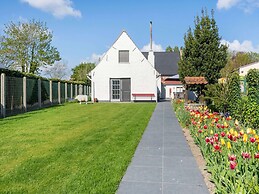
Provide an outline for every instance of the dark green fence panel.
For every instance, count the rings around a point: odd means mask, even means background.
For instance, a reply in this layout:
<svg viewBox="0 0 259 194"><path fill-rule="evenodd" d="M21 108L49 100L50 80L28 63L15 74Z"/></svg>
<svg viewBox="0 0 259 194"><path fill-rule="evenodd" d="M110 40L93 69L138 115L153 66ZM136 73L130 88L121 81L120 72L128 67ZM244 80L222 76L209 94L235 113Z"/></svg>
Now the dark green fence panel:
<svg viewBox="0 0 259 194"><path fill-rule="evenodd" d="M71 84L67 84L67 98L70 99L71 97Z"/></svg>
<svg viewBox="0 0 259 194"><path fill-rule="evenodd" d="M53 103L56 104L58 103L58 82L54 82L53 80L52 85L52 93Z"/></svg>
<svg viewBox="0 0 259 194"><path fill-rule="evenodd" d="M39 108L38 99L38 80L36 79L31 78L27 78L26 81L26 96L27 110L33 110Z"/></svg>
<svg viewBox="0 0 259 194"><path fill-rule="evenodd" d="M41 101L43 106L47 106L50 105L50 85L49 81L45 80L42 80L41 83Z"/></svg>
<svg viewBox="0 0 259 194"><path fill-rule="evenodd" d="M6 114L7 116L17 114L23 112L23 78L14 77L8 76L6 76L5 82L6 80L5 89L5 98Z"/></svg>
<svg viewBox="0 0 259 194"><path fill-rule="evenodd" d="M65 102L65 83L62 83L61 81L60 86L60 91L61 99L61 103Z"/></svg>

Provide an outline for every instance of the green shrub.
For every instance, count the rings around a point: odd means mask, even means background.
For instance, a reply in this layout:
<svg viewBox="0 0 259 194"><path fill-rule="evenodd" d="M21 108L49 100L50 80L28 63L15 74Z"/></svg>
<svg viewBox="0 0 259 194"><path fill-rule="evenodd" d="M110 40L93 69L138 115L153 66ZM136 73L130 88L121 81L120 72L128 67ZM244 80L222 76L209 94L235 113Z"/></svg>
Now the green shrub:
<svg viewBox="0 0 259 194"><path fill-rule="evenodd" d="M240 118L240 110L241 96L240 81L239 74L235 72L234 72L230 77L228 81L228 98L227 96L228 102L228 110L231 114L234 117L238 119Z"/></svg>
<svg viewBox="0 0 259 194"><path fill-rule="evenodd" d="M259 83L259 70L254 69L250 69L246 77L248 88L247 101L246 99L243 103L242 101L243 107L242 115L241 117L241 121L247 126L255 128L259 128Z"/></svg>

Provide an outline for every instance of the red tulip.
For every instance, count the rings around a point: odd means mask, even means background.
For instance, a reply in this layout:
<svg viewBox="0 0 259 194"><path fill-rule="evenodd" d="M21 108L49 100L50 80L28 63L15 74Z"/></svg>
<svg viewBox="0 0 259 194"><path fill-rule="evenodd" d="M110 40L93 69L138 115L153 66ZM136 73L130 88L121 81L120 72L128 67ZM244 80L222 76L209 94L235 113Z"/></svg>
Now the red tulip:
<svg viewBox="0 0 259 194"><path fill-rule="evenodd" d="M205 138L206 143L209 143L210 142L210 138L208 137Z"/></svg>
<svg viewBox="0 0 259 194"><path fill-rule="evenodd" d="M259 153L255 153L254 158L255 158L259 159Z"/></svg>
<svg viewBox="0 0 259 194"><path fill-rule="evenodd" d="M230 169L233 170L236 168L237 164L235 161L230 161Z"/></svg>
<svg viewBox="0 0 259 194"><path fill-rule="evenodd" d="M214 147L215 151L219 151L220 149L220 145L219 144L215 144Z"/></svg>
<svg viewBox="0 0 259 194"><path fill-rule="evenodd" d="M221 126L218 122L216 125L217 128L221 128Z"/></svg>
<svg viewBox="0 0 259 194"><path fill-rule="evenodd" d="M228 140L229 138L232 142L233 139L233 136L230 134L228 134Z"/></svg>
<svg viewBox="0 0 259 194"><path fill-rule="evenodd" d="M200 129L197 131L200 133L204 132Z"/></svg>
<svg viewBox="0 0 259 194"><path fill-rule="evenodd" d="M209 127L206 125L205 124L203 128L206 129Z"/></svg>
<svg viewBox="0 0 259 194"><path fill-rule="evenodd" d="M226 133L225 135L225 132L221 132L221 137L225 137Z"/></svg>
<svg viewBox="0 0 259 194"><path fill-rule="evenodd" d="M253 143L257 140L256 139L255 137L250 137L250 142Z"/></svg>

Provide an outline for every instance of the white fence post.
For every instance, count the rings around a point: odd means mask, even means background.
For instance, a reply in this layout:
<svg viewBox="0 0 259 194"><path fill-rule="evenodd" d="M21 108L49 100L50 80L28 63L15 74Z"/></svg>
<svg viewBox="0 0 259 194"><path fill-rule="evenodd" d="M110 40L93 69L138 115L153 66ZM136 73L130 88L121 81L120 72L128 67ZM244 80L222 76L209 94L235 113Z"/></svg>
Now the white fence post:
<svg viewBox="0 0 259 194"><path fill-rule="evenodd" d="M52 80L50 80L49 83L49 94L50 92L49 96L50 94L49 98L51 105L53 102L52 89Z"/></svg>
<svg viewBox="0 0 259 194"><path fill-rule="evenodd" d="M67 101L68 97L67 93L69 92L67 92L68 86L67 88L67 83L65 83L65 103Z"/></svg>
<svg viewBox="0 0 259 194"><path fill-rule="evenodd" d="M60 86L60 82L58 82L58 103L61 104L61 95Z"/></svg>
<svg viewBox="0 0 259 194"><path fill-rule="evenodd" d="M75 96L79 95L78 94L78 89L77 91L78 87L76 83L75 85Z"/></svg>
<svg viewBox="0 0 259 194"><path fill-rule="evenodd" d="M41 108L41 81L42 80L38 79L38 100L39 108Z"/></svg>
<svg viewBox="0 0 259 194"><path fill-rule="evenodd" d="M6 112L5 101L5 75L3 72L1 75L1 89L0 87L1 91L1 103L0 101L1 109L1 113L2 117L5 117Z"/></svg>
<svg viewBox="0 0 259 194"><path fill-rule="evenodd" d="M71 93L71 99L73 99L73 84L71 82L71 89L70 87Z"/></svg>
<svg viewBox="0 0 259 194"><path fill-rule="evenodd" d="M25 113L27 110L27 78L25 77L23 77L23 106Z"/></svg>

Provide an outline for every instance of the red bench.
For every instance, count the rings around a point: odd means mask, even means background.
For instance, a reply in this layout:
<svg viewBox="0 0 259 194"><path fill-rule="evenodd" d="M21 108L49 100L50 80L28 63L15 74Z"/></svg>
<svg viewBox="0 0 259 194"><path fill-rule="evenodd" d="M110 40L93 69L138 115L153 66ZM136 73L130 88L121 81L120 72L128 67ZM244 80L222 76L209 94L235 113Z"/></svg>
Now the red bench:
<svg viewBox="0 0 259 194"><path fill-rule="evenodd" d="M151 99L155 97L155 94L149 93L132 93L133 98L134 96L134 101L138 100L137 99L137 97L150 97L152 102L153 99ZM141 100L140 98L139 100Z"/></svg>

